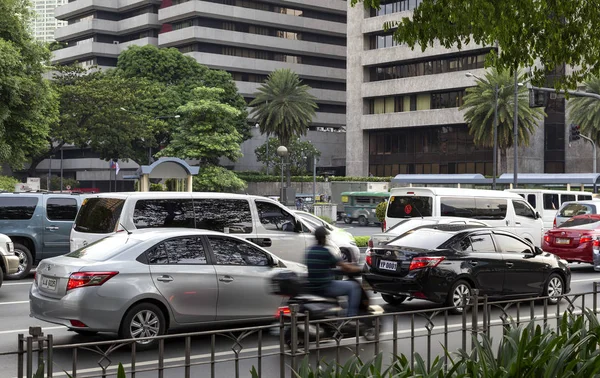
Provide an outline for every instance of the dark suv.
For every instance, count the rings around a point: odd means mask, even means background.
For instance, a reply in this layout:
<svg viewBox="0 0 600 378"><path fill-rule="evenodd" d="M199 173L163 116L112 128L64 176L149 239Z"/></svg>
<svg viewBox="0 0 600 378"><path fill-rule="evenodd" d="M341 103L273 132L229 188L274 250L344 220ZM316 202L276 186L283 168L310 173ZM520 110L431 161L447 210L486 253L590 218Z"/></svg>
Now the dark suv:
<svg viewBox="0 0 600 378"><path fill-rule="evenodd" d="M82 200L82 195L61 193L37 193L0 193L0 232L10 237L14 244L14 249L20 261L17 273L6 276L12 279L19 279L27 276L31 269L33 264L45 258L61 255L69 252L69 240L71 228Z"/></svg>

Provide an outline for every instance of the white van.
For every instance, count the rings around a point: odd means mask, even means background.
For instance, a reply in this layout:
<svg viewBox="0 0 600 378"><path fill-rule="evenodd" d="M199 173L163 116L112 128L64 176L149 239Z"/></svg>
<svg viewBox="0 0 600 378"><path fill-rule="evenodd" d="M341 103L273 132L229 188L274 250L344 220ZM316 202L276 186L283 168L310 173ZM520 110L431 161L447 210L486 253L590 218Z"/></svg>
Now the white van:
<svg viewBox="0 0 600 378"><path fill-rule="evenodd" d="M117 232L148 228L179 227L204 229L234 234L249 240L266 249L285 260L303 263L306 249L315 242L314 236L300 218L279 203L266 197L225 193L175 192L135 192L131 193L105 193L88 196L83 202L74 222L70 237L70 250L74 251L90 243ZM342 248L333 248L342 258L344 253L349 254L345 258L354 261L351 251L346 251Z"/></svg>
<svg viewBox="0 0 600 378"><path fill-rule="evenodd" d="M553 223L558 210L564 202L592 200L592 193L580 191L552 190L534 189L507 189L506 191L519 194L540 214L544 225L544 231L546 231L553 228Z"/></svg>
<svg viewBox="0 0 600 378"><path fill-rule="evenodd" d="M391 227L404 218L449 216L482 220L490 226L512 232L531 242L536 246L540 247L543 234L543 223L538 213L518 194L502 191L453 188L422 188L396 188L391 190L390 197L386 211L386 229Z"/></svg>

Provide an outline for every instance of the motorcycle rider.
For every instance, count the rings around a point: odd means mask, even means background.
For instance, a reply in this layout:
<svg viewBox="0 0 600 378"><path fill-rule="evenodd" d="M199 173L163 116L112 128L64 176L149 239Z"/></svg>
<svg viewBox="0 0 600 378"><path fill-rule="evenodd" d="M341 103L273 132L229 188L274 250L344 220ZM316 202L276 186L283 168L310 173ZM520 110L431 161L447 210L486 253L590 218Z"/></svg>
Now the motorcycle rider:
<svg viewBox="0 0 600 378"><path fill-rule="evenodd" d="M333 268L338 267L345 273L359 273L362 269L358 266L344 262L341 258L334 256L327 247L327 236L329 233L327 229L321 226L315 230L315 237L317 243L309 248L306 255L306 264L308 271L307 287L311 293L322 296L331 297L348 296L347 312L346 316L350 317L357 316L362 293L360 285L356 281L350 280L335 280Z"/></svg>

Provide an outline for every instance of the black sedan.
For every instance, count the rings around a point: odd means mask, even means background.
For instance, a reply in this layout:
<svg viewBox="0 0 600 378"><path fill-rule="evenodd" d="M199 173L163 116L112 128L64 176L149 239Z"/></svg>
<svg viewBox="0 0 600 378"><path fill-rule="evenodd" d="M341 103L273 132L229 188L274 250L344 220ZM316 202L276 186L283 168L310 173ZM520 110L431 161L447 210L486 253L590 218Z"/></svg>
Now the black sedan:
<svg viewBox="0 0 600 378"><path fill-rule="evenodd" d="M552 254L544 252L518 236L508 232L487 228L470 228L453 225L441 226L419 228L404 234L385 245L372 249L366 260L363 277L375 292L380 292L384 300L390 304L398 305L408 298L423 299L453 307L455 313L461 313L463 304L463 298L471 296L474 289L479 289L479 295L487 295L491 297L522 297L549 296L549 304L560 301L560 296L570 291L571 272L566 262Z"/></svg>

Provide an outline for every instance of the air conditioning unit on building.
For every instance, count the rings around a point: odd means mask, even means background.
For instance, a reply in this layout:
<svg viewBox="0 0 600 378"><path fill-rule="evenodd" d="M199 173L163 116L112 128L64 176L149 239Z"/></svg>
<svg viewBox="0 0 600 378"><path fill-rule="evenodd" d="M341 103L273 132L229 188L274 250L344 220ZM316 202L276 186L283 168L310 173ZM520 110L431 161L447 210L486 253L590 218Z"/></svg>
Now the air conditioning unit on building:
<svg viewBox="0 0 600 378"><path fill-rule="evenodd" d="M119 44L119 41L113 41L113 44Z"/></svg>

